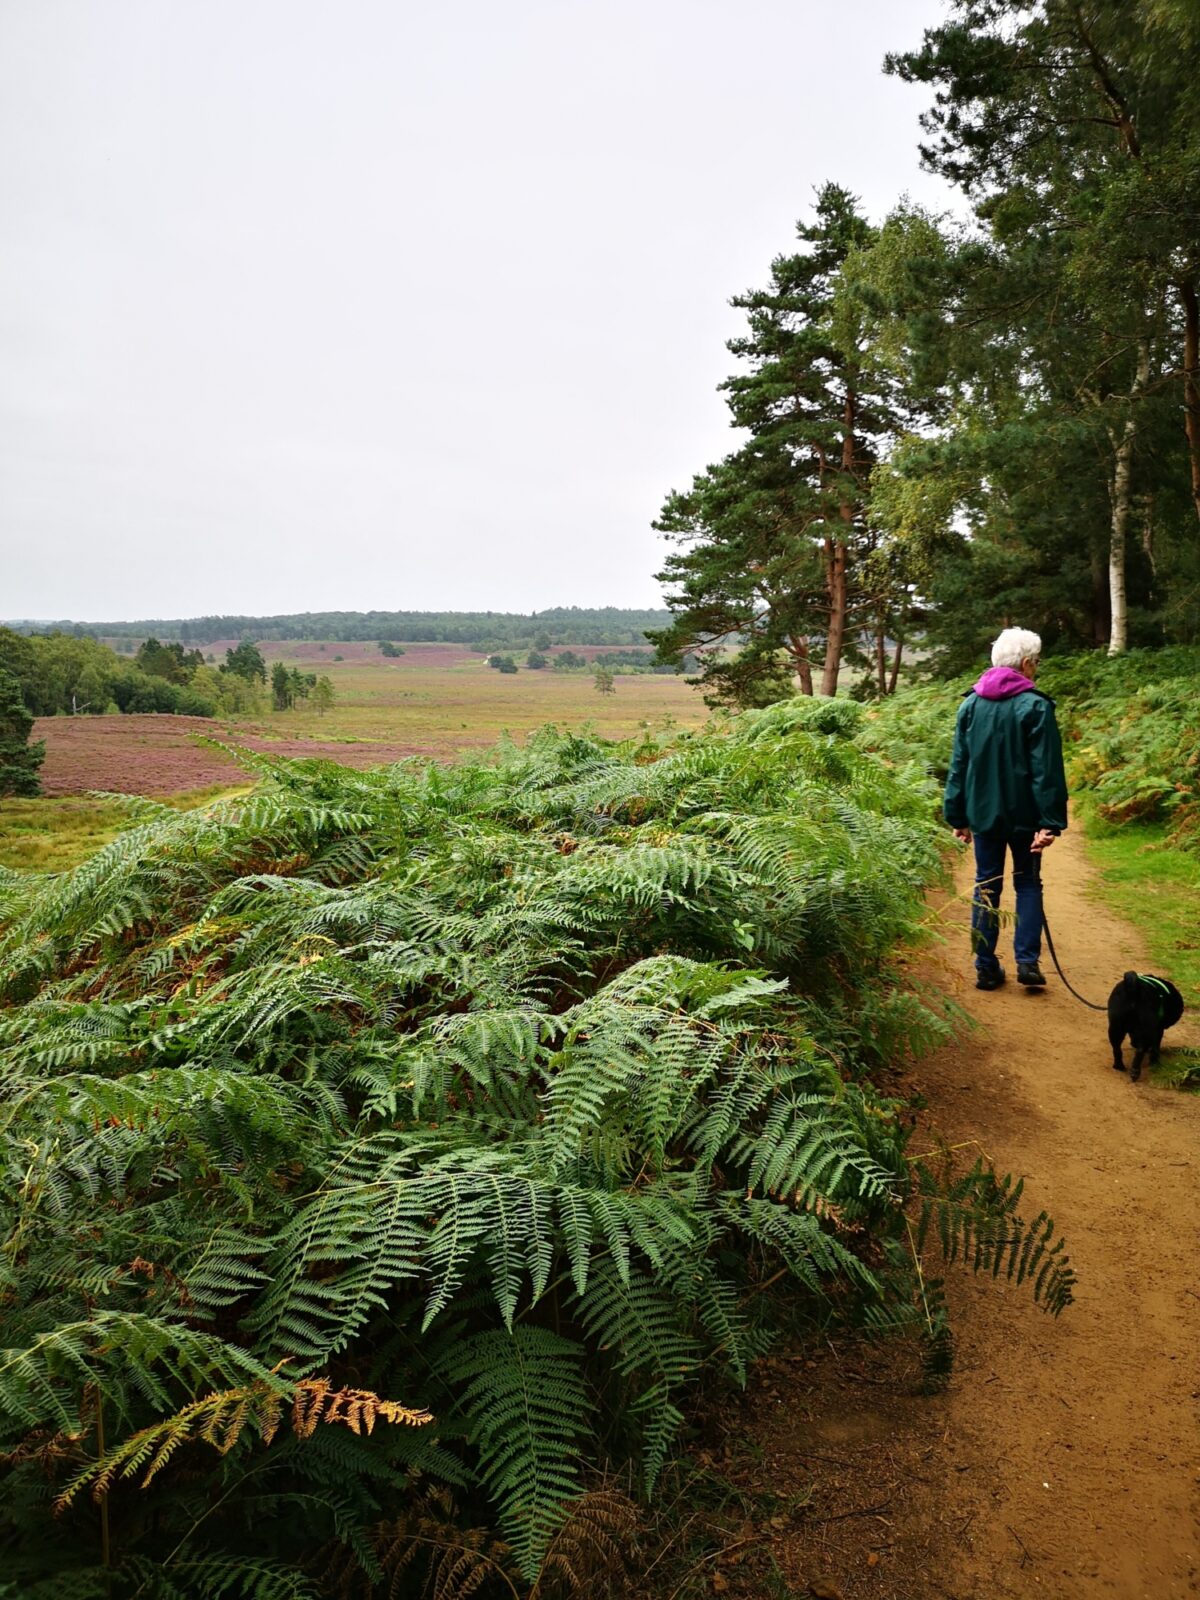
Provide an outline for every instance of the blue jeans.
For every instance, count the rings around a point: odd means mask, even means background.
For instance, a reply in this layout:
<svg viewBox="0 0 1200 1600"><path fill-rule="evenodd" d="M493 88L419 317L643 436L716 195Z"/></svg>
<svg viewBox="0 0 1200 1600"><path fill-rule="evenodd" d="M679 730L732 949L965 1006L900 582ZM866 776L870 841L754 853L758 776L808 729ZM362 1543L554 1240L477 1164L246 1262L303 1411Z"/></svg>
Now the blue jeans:
<svg viewBox="0 0 1200 1600"><path fill-rule="evenodd" d="M1014 954L1018 966L1033 964L1039 960L1041 949L1042 911L1040 876L1040 856L1031 852L1032 835L1007 836L1002 830L973 834L976 866L975 890L972 907L972 944L978 973L995 973L1000 965L996 953L1000 925L998 909L1005 868L1005 850L1011 851L1013 880L1016 902Z"/></svg>

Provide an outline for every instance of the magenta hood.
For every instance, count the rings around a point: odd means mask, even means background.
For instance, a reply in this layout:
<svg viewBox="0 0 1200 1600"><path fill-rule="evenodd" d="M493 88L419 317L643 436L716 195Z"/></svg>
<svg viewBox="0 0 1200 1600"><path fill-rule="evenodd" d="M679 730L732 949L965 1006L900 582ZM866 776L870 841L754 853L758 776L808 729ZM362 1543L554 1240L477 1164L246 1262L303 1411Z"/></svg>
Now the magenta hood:
<svg viewBox="0 0 1200 1600"><path fill-rule="evenodd" d="M989 668L985 671L973 687L976 694L988 700L1003 700L1035 688L1033 682L1014 668L1007 666Z"/></svg>

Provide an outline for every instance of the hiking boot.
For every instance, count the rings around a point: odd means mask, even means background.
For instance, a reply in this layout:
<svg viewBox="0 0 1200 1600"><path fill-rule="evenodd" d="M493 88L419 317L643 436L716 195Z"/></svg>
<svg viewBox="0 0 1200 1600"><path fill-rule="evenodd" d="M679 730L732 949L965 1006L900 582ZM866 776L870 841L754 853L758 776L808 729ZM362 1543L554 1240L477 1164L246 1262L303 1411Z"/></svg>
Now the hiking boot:
<svg viewBox="0 0 1200 1600"><path fill-rule="evenodd" d="M994 970L978 972L975 987L979 990L989 991L997 989L1005 983L1005 974L1002 967L998 967Z"/></svg>
<svg viewBox="0 0 1200 1600"><path fill-rule="evenodd" d="M1031 987L1042 987L1046 985L1046 979L1036 962L1028 964L1018 964L1017 979L1020 984Z"/></svg>

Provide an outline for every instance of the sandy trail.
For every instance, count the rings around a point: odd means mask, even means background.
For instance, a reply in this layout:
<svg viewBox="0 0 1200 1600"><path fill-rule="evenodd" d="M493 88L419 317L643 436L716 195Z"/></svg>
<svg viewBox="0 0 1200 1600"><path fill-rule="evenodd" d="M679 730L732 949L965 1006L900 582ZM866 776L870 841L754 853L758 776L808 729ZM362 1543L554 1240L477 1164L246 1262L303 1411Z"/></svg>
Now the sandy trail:
<svg viewBox="0 0 1200 1600"><path fill-rule="evenodd" d="M999 992L977 992L969 956L970 866L961 862L957 897L940 905L946 941L916 958L920 970L975 1017L981 1026L915 1066L898 1087L926 1095L930 1123L970 1161L978 1149L998 1170L1026 1178L1021 1212L1029 1221L1044 1207L1065 1237L1078 1280L1075 1303L1054 1321L1033 1304L1029 1290L950 1268L946 1278L958 1353L949 1388L935 1397L920 1393L912 1347L811 1340L760 1361L741 1405L720 1421L700 1458L754 1497L772 1496L784 1514L747 1519L728 1549L711 1557L713 1592L759 1600L782 1593L850 1600L1169 1600L1200 1595L1200 1099L1113 1072L1105 1016L1074 1001L1045 961L1050 986L1032 993L1016 986L1009 927L1000 946L1010 980ZM1101 905L1080 839L1072 832L1053 844L1044 865L1045 903L1065 972L1079 992L1100 1003L1126 969L1150 969L1139 936ZM1200 1042L1200 1010L1168 1033L1166 1046ZM757 1554L753 1571L738 1567L748 1546Z"/></svg>
<svg viewBox="0 0 1200 1600"><path fill-rule="evenodd" d="M1000 943L1010 981L994 993L977 993L965 959L967 907L961 900L945 911L951 936L939 964L941 982L982 1025L978 1033L942 1053L918 1073L934 1118L952 1141L977 1139L998 1170L1026 1176L1025 1214L1046 1208L1064 1233L1079 1280L1075 1302L1056 1323L1030 1308L1027 1292L967 1278L956 1287L959 1362L944 1414L945 1470L938 1520L950 1534L939 1572L927 1572L928 1594L975 1600L1030 1596L1176 1597L1200 1593L1200 1420L1200 1098L1132 1082L1111 1069L1105 1018L1072 999L1044 960L1050 986L1041 993L1018 988L1007 928ZM1078 834L1067 834L1047 852L1044 873L1046 907L1062 965L1077 990L1099 1003L1125 969L1152 970L1136 933L1100 905ZM1166 1045L1197 1042L1200 1030L1194 1012L1167 1036ZM969 891L969 867L963 862L958 888Z"/></svg>

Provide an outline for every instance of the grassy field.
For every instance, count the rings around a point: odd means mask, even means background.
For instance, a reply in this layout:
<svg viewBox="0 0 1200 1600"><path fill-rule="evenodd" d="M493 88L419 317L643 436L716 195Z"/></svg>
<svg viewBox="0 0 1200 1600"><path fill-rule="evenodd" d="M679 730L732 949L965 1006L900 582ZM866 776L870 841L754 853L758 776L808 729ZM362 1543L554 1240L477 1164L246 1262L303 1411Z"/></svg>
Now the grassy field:
<svg viewBox="0 0 1200 1600"><path fill-rule="evenodd" d="M401 659L385 660L372 646L340 644L280 644L263 650L270 659L330 677L339 700L332 711L323 716L306 706L270 717L271 733L278 738L403 743L423 753L440 754L491 744L506 731L518 737L547 722L574 727L590 721L603 737L624 737L636 733L642 722L699 725L707 714L699 693L678 676L641 674L617 675L613 694L598 694L590 673L523 669L510 676L487 667L484 658L453 645L409 645ZM575 653L602 660L605 649L580 647Z"/></svg>
<svg viewBox="0 0 1200 1600"><path fill-rule="evenodd" d="M0 866L27 871L61 871L77 865L130 825L129 809L117 801L79 796L0 800ZM237 793L242 786L222 785L166 797L166 803L179 810L192 809L222 795Z"/></svg>
<svg viewBox="0 0 1200 1600"><path fill-rule="evenodd" d="M590 724L604 738L632 737L643 727L700 726L708 714L699 693L678 676L618 673L613 694L598 694L590 673L524 669L505 676L459 645L406 645L404 657L385 659L374 644L294 641L265 646L265 659L330 677L337 699L325 716L306 706L242 720L219 720L163 715L40 718L34 734L48 745L42 775L45 798L29 801L0 801L0 865L51 871L75 864L119 830L127 814L111 801L84 798L95 790L171 798L187 805L245 781L236 761L206 741L226 740L264 752L292 756L324 756L360 768L415 755L447 760L464 751L490 746L506 733L518 740L546 722L573 729ZM602 658L604 649L579 647L577 654Z"/></svg>
<svg viewBox="0 0 1200 1600"><path fill-rule="evenodd" d="M1136 828L1104 822L1089 806L1086 817L1089 855L1101 871L1101 893L1105 902L1138 927L1143 934L1159 972L1168 973L1180 989L1189 1007L1200 1006L1200 920L1196 914L1200 901L1200 856L1170 847L1166 824L1143 824Z"/></svg>

